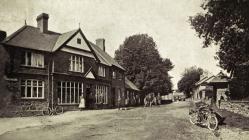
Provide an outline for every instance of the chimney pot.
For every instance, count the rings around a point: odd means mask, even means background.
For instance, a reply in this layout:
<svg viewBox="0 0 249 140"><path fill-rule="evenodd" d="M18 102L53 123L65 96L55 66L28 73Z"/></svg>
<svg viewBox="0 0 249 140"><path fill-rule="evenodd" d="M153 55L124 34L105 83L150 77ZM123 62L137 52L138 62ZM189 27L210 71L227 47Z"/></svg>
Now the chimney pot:
<svg viewBox="0 0 249 140"><path fill-rule="evenodd" d="M100 39L96 39L96 45L99 47L105 52L105 39L101 38Z"/></svg>
<svg viewBox="0 0 249 140"><path fill-rule="evenodd" d="M48 23L49 15L45 13L40 14L39 17L38 15L36 19L37 21L37 26L40 30L42 33L46 33L48 30Z"/></svg>
<svg viewBox="0 0 249 140"><path fill-rule="evenodd" d="M5 41L6 36L7 38L7 33L5 31L1 31L0 29L0 41L1 43L4 39Z"/></svg>

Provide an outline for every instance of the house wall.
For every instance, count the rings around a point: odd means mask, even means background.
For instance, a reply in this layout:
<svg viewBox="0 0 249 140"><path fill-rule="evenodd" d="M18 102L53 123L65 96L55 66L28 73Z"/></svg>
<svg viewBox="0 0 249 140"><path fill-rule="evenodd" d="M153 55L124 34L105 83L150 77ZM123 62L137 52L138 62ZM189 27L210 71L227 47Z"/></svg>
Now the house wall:
<svg viewBox="0 0 249 140"><path fill-rule="evenodd" d="M31 104L39 108L45 108L52 104L50 103L57 104L58 100L57 84L59 81L82 82L83 84L83 93L85 93L88 85L92 85L92 91L95 95L95 89L96 85L104 85L108 87L108 104L101 104L103 105L94 104L93 108L106 108L117 107L118 101L118 90L120 90L121 96L121 105L124 106L125 100L124 96L125 90L125 86L124 71L118 68L114 67L109 67L102 64L97 63L95 59L88 57L84 57L84 73L77 72L73 72L69 71L69 68L71 53L60 51L58 51L52 54L45 52L38 52L44 54L44 68L36 68L24 66L21 65L21 51L31 50L14 47L9 47L5 46L6 50L10 55L10 59L8 67L9 72L10 76L18 79L17 84L18 91L14 95L14 103L18 106L27 106ZM20 82L23 79L30 79L43 80L45 85L44 86L44 99L23 99L19 97L21 96L20 89L21 89ZM106 77L102 77L98 76L98 67L100 64L106 68ZM62 105L65 110L74 110L78 109L78 103L73 105ZM92 71L96 79L88 79L84 77L86 73L91 67ZM122 79L112 79L112 71L117 71L122 74ZM112 91L113 88L116 94L115 95Z"/></svg>
<svg viewBox="0 0 249 140"><path fill-rule="evenodd" d="M9 77L14 78L12 79L17 79L17 81L6 81L8 82L8 86L11 86L11 89L7 89L12 93L12 102L14 106L15 104L18 108L32 105L34 109L39 109L48 107L49 95L49 82L48 78L49 58L49 54L44 52L38 52L44 54L44 68L38 68L23 66L21 64L21 52L24 51L31 51L27 49L8 47L4 46L7 51L10 57L9 61L7 62L5 74ZM44 98L42 99L25 99L21 98L21 88L20 83L21 85L21 80L26 80L24 79L29 79L40 80L44 81Z"/></svg>
<svg viewBox="0 0 249 140"><path fill-rule="evenodd" d="M125 82L124 71L121 70L117 68L113 67L112 68L111 72L110 70L110 74L111 76L113 71L118 72L122 75L122 79L116 79L118 78L114 79L112 76L112 87L114 92L115 90L115 95L112 95L116 97L113 97L113 98L115 106L118 106L118 97L119 95L118 94L120 89L121 102L121 106L124 106L125 104Z"/></svg>

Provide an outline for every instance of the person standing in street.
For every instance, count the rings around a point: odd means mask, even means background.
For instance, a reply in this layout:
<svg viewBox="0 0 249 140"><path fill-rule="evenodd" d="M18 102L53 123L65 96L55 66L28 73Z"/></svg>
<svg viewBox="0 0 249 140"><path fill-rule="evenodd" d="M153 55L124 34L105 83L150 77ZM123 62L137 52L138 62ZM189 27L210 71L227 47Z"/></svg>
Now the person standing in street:
<svg viewBox="0 0 249 140"><path fill-rule="evenodd" d="M85 108L85 100L83 96L83 92L80 97L80 102L79 107L81 111Z"/></svg>

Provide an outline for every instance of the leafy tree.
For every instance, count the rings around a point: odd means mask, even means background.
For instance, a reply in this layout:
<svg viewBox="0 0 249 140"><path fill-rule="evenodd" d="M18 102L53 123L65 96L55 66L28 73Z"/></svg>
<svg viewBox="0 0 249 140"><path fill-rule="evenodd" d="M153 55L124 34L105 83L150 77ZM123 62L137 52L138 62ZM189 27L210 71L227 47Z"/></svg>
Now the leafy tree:
<svg viewBox="0 0 249 140"><path fill-rule="evenodd" d="M244 79L242 78L249 74L249 73L245 68L241 68L240 64L249 60L249 7L249 0L205 0L201 6L203 8L203 12L196 15L190 18L190 23L197 33L199 37L204 39L203 43L203 47L208 47L214 44L220 47L215 58L220 61L219 62L220 67L224 69L229 72L231 77L236 77L239 79L236 79L237 83L244 83L240 86L245 85L242 87L237 86L233 89L242 88L247 88L247 91L249 86L248 79Z"/></svg>
<svg viewBox="0 0 249 140"><path fill-rule="evenodd" d="M191 23L192 27L197 31L198 36L204 39L203 47L209 47L213 43L220 46L220 49L217 54L217 59L219 60L220 66L229 72L233 73L233 70L240 64L248 60L249 48L248 49L249 41L249 1L247 0L205 0L201 6L204 10L204 13L199 13L195 16L190 18Z"/></svg>
<svg viewBox="0 0 249 140"><path fill-rule="evenodd" d="M162 59L156 47L156 43L154 42L153 38L145 34L136 34L138 35L133 35L125 39L122 45L120 45L119 49L115 51L115 58L126 70L125 75L126 73L127 78L133 82L137 85L139 89L143 90L145 92L159 92L162 94L166 94L172 91L172 87L171 78L168 73L173 67L172 62L168 59Z"/></svg>
<svg viewBox="0 0 249 140"><path fill-rule="evenodd" d="M182 77L178 82L177 87L178 85L178 89L180 92L184 92L184 94L188 97L190 97L190 93L192 92L196 82L200 80L200 75L204 74L203 73L203 69L199 68L198 68L194 66L195 67L192 67L185 69L182 75Z"/></svg>

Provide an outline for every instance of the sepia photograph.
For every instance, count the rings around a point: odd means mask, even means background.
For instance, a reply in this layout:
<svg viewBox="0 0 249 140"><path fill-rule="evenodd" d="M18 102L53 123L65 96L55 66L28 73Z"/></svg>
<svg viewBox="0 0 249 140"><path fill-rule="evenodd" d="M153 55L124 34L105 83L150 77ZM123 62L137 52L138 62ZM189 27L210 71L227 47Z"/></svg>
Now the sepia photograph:
<svg viewBox="0 0 249 140"><path fill-rule="evenodd" d="M0 140L249 140L249 0L0 0Z"/></svg>

